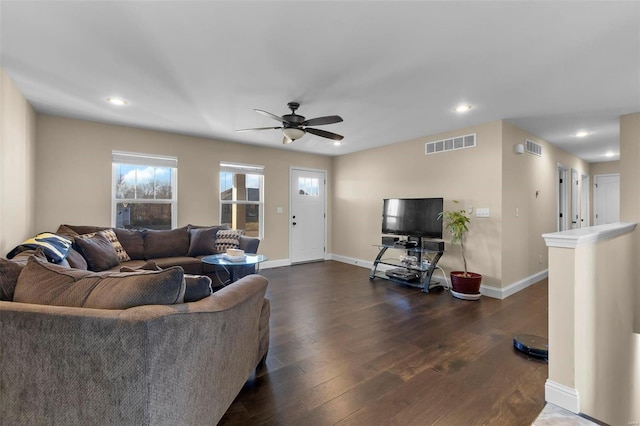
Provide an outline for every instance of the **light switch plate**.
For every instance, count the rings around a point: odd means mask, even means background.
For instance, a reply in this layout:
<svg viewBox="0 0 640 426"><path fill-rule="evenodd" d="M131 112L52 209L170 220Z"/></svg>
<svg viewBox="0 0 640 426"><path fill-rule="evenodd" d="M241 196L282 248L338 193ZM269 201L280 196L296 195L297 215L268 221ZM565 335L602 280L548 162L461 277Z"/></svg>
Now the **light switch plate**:
<svg viewBox="0 0 640 426"><path fill-rule="evenodd" d="M476 208L476 217L479 217L486 218L490 217L490 209L488 208Z"/></svg>

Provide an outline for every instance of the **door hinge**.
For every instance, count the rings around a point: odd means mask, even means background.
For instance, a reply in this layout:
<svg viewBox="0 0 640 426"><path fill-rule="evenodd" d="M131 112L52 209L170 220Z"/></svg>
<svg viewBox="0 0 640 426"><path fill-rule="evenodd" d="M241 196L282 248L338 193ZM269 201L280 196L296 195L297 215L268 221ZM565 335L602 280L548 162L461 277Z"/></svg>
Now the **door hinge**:
<svg viewBox="0 0 640 426"><path fill-rule="evenodd" d="M560 218L563 218L563 213L560 213L559 217L560 215Z"/></svg>
<svg viewBox="0 0 640 426"><path fill-rule="evenodd" d="M562 184L563 183L563 179L561 178L559 182L560 183Z"/></svg>

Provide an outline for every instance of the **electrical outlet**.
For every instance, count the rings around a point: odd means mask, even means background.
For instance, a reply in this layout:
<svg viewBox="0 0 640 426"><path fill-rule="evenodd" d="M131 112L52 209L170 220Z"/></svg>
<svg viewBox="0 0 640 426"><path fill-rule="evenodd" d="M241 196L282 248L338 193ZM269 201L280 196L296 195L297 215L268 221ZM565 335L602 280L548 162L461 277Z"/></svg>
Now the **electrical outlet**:
<svg viewBox="0 0 640 426"><path fill-rule="evenodd" d="M538 263L541 264L542 264L543 260L542 259L542 255L538 255Z"/></svg>

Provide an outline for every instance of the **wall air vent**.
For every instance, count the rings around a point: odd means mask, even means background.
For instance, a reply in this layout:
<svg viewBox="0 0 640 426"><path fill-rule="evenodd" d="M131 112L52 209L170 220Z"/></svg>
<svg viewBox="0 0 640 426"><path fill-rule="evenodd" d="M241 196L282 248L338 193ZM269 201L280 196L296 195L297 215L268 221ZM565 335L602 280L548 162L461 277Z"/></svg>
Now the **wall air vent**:
<svg viewBox="0 0 640 426"><path fill-rule="evenodd" d="M526 152L539 156L542 156L542 146L539 144L532 141L528 139L525 139L526 142L525 147Z"/></svg>
<svg viewBox="0 0 640 426"><path fill-rule="evenodd" d="M468 135L460 136L448 139L425 143L425 155L428 155L448 151L461 149L475 147L476 145L476 134L470 134Z"/></svg>

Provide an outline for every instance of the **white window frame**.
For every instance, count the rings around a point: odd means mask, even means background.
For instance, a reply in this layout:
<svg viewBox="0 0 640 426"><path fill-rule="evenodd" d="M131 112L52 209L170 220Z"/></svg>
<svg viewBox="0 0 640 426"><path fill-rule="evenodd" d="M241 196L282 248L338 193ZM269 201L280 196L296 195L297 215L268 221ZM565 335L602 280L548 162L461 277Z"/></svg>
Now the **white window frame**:
<svg viewBox="0 0 640 426"><path fill-rule="evenodd" d="M164 204L168 202L171 204L171 229L177 228L177 215L178 183L177 179L178 161L177 157L140 153L117 151L112 151L112 191L111 222L112 227L116 227L117 215L117 203L142 204L154 204L152 203ZM171 168L172 197L170 200L166 199L154 200L156 199L128 199L116 198L116 186L117 182L116 171L117 164L124 164L140 166L163 167Z"/></svg>
<svg viewBox="0 0 640 426"><path fill-rule="evenodd" d="M239 200L222 200L221 185L218 185L219 213L220 223L222 223L222 209L224 205L258 205L258 212L259 216L258 227L258 236L262 241L264 238L264 189L265 185L264 172L264 166L228 162L224 161L220 163L220 170L218 175L220 183L222 172L228 172L233 173L260 175L259 201Z"/></svg>

